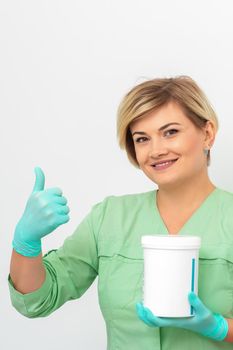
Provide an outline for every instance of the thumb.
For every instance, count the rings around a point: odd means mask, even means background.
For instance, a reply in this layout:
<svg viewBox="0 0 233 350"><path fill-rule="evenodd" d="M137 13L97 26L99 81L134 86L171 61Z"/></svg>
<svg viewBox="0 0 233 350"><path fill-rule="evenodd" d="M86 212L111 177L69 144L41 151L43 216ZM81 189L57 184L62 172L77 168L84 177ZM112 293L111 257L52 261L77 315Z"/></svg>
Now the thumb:
<svg viewBox="0 0 233 350"><path fill-rule="evenodd" d="M197 313L201 315L205 314L208 309L206 307L202 302L198 296L193 292L190 292L188 296L189 302L191 306L193 306L196 312Z"/></svg>
<svg viewBox="0 0 233 350"><path fill-rule="evenodd" d="M44 190L45 181L45 177L44 173L40 167L36 167L34 170L35 172L36 178L32 193L37 192L35 191L40 191Z"/></svg>

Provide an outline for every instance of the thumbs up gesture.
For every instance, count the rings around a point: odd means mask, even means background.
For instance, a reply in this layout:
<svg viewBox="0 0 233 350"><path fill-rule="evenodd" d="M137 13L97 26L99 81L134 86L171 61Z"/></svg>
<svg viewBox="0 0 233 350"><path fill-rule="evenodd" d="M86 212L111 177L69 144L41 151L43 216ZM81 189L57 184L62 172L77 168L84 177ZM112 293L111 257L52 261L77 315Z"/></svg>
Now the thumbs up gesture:
<svg viewBox="0 0 233 350"><path fill-rule="evenodd" d="M69 215L68 217L69 210L66 198L62 196L62 191L58 188L54 188L44 189L45 181L45 177L41 168L37 167L35 170L36 178L33 190L26 204L24 212L15 229L13 243L13 247L19 254L30 257L37 256L41 253L41 238L52 232L59 226L69 221Z"/></svg>

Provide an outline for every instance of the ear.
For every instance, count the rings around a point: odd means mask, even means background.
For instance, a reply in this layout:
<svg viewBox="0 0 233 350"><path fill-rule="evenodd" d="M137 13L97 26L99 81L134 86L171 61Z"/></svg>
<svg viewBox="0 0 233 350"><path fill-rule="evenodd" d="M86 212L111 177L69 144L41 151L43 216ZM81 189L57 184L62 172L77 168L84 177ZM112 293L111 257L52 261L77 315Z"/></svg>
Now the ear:
<svg viewBox="0 0 233 350"><path fill-rule="evenodd" d="M204 137L205 147L210 149L214 143L215 140L216 130L214 123L210 120L208 120L204 128L204 133L205 139Z"/></svg>

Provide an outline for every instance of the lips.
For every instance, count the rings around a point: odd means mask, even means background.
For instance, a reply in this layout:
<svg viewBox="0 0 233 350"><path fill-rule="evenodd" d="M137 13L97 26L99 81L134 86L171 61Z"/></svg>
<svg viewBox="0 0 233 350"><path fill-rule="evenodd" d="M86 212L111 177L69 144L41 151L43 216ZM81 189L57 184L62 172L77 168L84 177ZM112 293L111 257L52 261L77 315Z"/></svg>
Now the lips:
<svg viewBox="0 0 233 350"><path fill-rule="evenodd" d="M165 167L163 166L168 166L177 161L178 159L179 158L171 160L166 160L158 162L155 163L151 165L152 167L156 168Z"/></svg>

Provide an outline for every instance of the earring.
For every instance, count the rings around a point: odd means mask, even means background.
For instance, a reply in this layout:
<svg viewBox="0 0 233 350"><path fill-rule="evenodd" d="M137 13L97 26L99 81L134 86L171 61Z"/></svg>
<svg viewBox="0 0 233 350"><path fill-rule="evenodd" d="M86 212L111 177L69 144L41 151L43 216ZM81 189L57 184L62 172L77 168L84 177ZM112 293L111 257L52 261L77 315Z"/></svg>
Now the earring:
<svg viewBox="0 0 233 350"><path fill-rule="evenodd" d="M207 148L206 147L203 151L206 156L208 155L209 149Z"/></svg>

